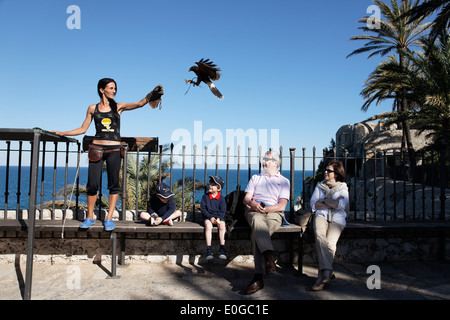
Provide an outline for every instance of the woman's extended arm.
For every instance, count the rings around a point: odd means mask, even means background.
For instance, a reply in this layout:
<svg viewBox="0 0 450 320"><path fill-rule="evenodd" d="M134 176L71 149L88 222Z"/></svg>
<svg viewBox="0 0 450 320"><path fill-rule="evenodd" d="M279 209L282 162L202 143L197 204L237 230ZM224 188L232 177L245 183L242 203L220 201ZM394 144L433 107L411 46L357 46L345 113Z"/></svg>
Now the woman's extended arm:
<svg viewBox="0 0 450 320"><path fill-rule="evenodd" d="M56 131L51 131L59 135L66 136L74 136L78 135L83 134L87 131L91 123L93 118L93 114L95 107L95 105L91 105L90 107L89 105L87 112L86 117L83 123L79 128L72 130L64 132Z"/></svg>
<svg viewBox="0 0 450 320"><path fill-rule="evenodd" d="M148 102L146 98L144 98L139 101L140 102L124 103L117 103L117 109L119 113L119 114L123 111L128 111L143 107Z"/></svg>
<svg viewBox="0 0 450 320"><path fill-rule="evenodd" d="M119 115L123 111L127 111L132 110L143 107L145 104L149 103L152 108L156 108L159 102L160 104L161 100L161 97L164 93L162 84L158 84L151 92L147 94L145 98L141 99L139 102L127 103L117 103Z"/></svg>

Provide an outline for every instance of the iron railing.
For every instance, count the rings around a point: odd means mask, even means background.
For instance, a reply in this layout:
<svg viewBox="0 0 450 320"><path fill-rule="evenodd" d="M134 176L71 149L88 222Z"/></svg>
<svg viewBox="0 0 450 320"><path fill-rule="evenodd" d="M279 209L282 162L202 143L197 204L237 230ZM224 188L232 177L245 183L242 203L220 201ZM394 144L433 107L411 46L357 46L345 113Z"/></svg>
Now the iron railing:
<svg viewBox="0 0 450 320"><path fill-rule="evenodd" d="M346 170L350 196L350 205L349 220L381 220L385 221L406 220L448 220L450 208L447 202L449 194L449 159L445 159L443 154L434 152L418 154L416 166L410 167L405 164L404 158L398 150L380 151L373 150L360 158L346 156L336 159L343 163ZM43 141L40 151L37 177L32 177L30 169L32 163L24 160L33 150L25 146L32 141L17 141L5 140L5 148L0 148L0 155L6 161L0 172L0 186L3 185L0 203L0 218L23 218L23 209L30 209L21 201L23 197L27 200L30 192L31 180L39 178L40 198L36 198L37 219L61 219L56 214L57 204L57 180L61 181L64 175L63 196L61 210L64 217L69 206L74 212L73 219L83 219L78 214L81 204L80 179L86 181L87 170L81 172L74 181L75 169L72 164L88 163L79 143L75 149L70 147L71 141ZM199 202L199 194L205 189L195 190L188 195L185 189L186 179L191 178L195 181L201 178L206 186L208 175L223 174L226 182L225 195L234 190L235 185L230 185L230 180L244 188L252 175L261 171L261 160L265 149L254 152L249 147L243 155L240 148L232 155L228 147L225 155L219 154L218 147L215 154L206 148L198 154L195 145L190 153L183 146L181 154L174 154L173 144L165 150L161 146L148 151L147 157L157 157L160 182L164 173L168 175L167 182L172 187L175 179L180 180L182 197L191 196L189 202L180 204L182 211L195 210L194 204ZM291 181L291 197L287 210L292 213L299 204L304 208L309 208L309 198L316 182L321 178L320 173L322 162L335 157L327 155L326 150L319 156L314 147L309 155L303 147L302 154L298 155L295 148L290 148L287 156L281 147L279 151L281 158L280 172ZM137 180L122 182L136 184L136 190L140 189L139 180L142 150L137 149L126 152L134 156ZM127 209L136 211L132 219L138 219L138 212L146 209L139 206L137 198L134 207L125 208L124 201L119 201L120 219L125 219ZM51 185L51 205L47 204L48 215L44 215L44 199L49 197L49 185ZM169 163L169 169L162 171L164 161ZM16 195L15 203L10 204L11 195ZM121 200L125 199L129 196L124 191L121 195ZM178 179L174 171L178 166ZM107 191L101 189L100 196Z"/></svg>

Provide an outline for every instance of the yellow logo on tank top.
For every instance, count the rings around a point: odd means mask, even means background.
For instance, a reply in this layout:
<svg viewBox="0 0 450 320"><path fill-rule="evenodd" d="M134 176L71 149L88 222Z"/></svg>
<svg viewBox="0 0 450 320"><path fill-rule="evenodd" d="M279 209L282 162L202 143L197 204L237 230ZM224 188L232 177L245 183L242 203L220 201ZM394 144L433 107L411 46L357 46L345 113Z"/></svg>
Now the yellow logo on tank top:
<svg viewBox="0 0 450 320"><path fill-rule="evenodd" d="M103 132L115 132L113 131L115 130L110 128L111 122L112 121L108 118L104 118L101 122L105 128L106 129L102 129Z"/></svg>

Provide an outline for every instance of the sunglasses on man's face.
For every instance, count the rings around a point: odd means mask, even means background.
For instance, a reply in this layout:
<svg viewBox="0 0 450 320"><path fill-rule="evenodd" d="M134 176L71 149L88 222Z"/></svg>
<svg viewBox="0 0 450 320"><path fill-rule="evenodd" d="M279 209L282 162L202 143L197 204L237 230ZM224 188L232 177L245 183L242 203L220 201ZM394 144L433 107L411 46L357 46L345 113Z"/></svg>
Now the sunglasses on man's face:
<svg viewBox="0 0 450 320"><path fill-rule="evenodd" d="M263 157L263 161L265 162L272 161L278 161L276 159L269 157Z"/></svg>
<svg viewBox="0 0 450 320"><path fill-rule="evenodd" d="M336 172L330 169L327 169L323 171L326 173L333 173Z"/></svg>

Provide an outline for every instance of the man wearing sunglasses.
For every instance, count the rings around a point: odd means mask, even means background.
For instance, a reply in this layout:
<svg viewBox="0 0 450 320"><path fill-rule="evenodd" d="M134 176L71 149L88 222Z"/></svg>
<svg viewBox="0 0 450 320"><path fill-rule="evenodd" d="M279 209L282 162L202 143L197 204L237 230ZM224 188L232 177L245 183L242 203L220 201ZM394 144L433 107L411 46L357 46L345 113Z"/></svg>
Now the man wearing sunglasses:
<svg viewBox="0 0 450 320"><path fill-rule="evenodd" d="M263 172L257 175L253 175L247 186L245 196L243 201L246 208L245 216L252 230L252 240L255 268L255 274L253 279L245 289L245 294L253 294L264 287L263 280L263 273L276 272L276 266L273 257L273 246L271 236L281 225L285 208L289 200L290 192L290 183L288 179L282 176L278 170L280 159L279 154L273 151L267 151L262 162Z"/></svg>

